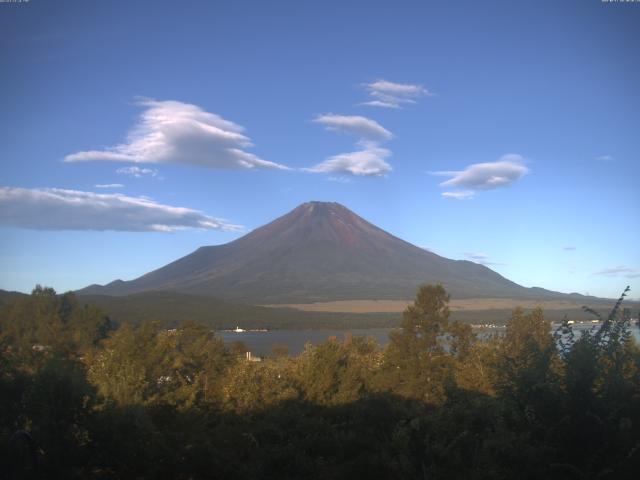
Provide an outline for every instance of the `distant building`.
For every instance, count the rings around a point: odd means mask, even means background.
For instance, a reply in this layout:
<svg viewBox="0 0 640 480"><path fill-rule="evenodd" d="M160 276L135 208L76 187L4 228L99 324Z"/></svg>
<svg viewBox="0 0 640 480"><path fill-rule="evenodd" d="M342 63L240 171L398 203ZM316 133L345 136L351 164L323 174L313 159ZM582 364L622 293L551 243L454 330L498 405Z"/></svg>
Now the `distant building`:
<svg viewBox="0 0 640 480"><path fill-rule="evenodd" d="M247 351L249 352L246 352L246 360L249 361L256 362L260 362L262 359L260 357L256 357L252 356L251 352Z"/></svg>
<svg viewBox="0 0 640 480"><path fill-rule="evenodd" d="M32 344L32 350L35 351L41 352L43 351L47 351L51 349L51 346L47 345L34 344L33 346Z"/></svg>

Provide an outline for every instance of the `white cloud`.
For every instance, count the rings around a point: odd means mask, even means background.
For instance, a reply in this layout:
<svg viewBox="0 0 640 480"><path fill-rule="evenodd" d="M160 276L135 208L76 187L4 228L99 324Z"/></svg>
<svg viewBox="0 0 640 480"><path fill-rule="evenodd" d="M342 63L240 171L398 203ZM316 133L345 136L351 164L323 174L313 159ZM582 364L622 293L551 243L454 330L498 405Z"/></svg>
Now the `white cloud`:
<svg viewBox="0 0 640 480"><path fill-rule="evenodd" d="M392 170L391 165L384 160L391 155L391 151L380 146L380 141L392 139L394 135L372 119L360 116L348 116L328 114L317 117L314 121L325 125L328 130L357 135L361 137L357 143L358 149L355 151L334 155L317 165L302 170L317 173L334 173L340 175L371 176L384 176Z"/></svg>
<svg viewBox="0 0 640 480"><path fill-rule="evenodd" d="M105 189L115 189L122 188L125 186L122 184L117 183L114 183L110 184L98 184L94 185L94 188Z"/></svg>
<svg viewBox="0 0 640 480"><path fill-rule="evenodd" d="M432 175L447 176L453 177L446 181L439 184L442 187L455 187L466 188L465 196L469 197L468 192L473 192L479 190L490 190L509 186L523 177L529 170L524 164L524 158L517 154L508 154L501 157L498 161L494 162L473 164L460 171L449 171L431 172ZM448 198L455 198L452 194L456 192L445 192Z"/></svg>
<svg viewBox="0 0 640 480"><path fill-rule="evenodd" d="M258 157L244 150L252 145L251 140L243 132L244 128L213 113L207 112L195 105L174 101L158 101L151 99L142 99L137 104L146 107L128 135L127 141L106 150L81 151L64 157L66 162L110 161L121 162L164 164L184 164L223 169L288 169L284 166Z"/></svg>
<svg viewBox="0 0 640 480"><path fill-rule="evenodd" d="M116 173L129 176L135 178L140 178L144 176L157 177L159 176L159 172L157 169L143 168L135 166L128 167L122 167L117 169Z"/></svg>
<svg viewBox="0 0 640 480"><path fill-rule="evenodd" d="M39 189L0 187L0 224L14 227L41 230L150 231L168 232L183 229L203 229L236 230L240 227L219 219L208 216L199 211L187 208L164 205L147 198L126 196L122 194L101 194L89 192L51 188Z"/></svg>
<svg viewBox="0 0 640 480"><path fill-rule="evenodd" d="M475 194L475 192L471 191L452 191L450 192L444 192L442 193L442 197L449 199L462 200L468 200L474 198Z"/></svg>
<svg viewBox="0 0 640 480"><path fill-rule="evenodd" d="M312 121L325 125L328 130L343 133L355 135L365 138L383 140L390 140L394 135L374 120L361 116L350 116L330 114L325 114L317 117Z"/></svg>
<svg viewBox="0 0 640 480"><path fill-rule="evenodd" d="M614 267L601 270L594 273L595 275L599 275L611 277L615 277L636 278L640 277L640 269L628 267L628 266L619 265L619 266Z"/></svg>
<svg viewBox="0 0 640 480"><path fill-rule="evenodd" d="M479 263L488 261L488 255L484 253L469 252L465 252L464 255L471 260L476 261Z"/></svg>
<svg viewBox="0 0 640 480"><path fill-rule="evenodd" d="M392 170L392 167L384 160L392 154L388 149L382 148L374 143L360 142L361 149L353 152L339 154L331 157L319 164L305 170L316 173L326 173L349 174L359 176L384 176Z"/></svg>
<svg viewBox="0 0 640 480"><path fill-rule="evenodd" d="M336 176L331 176L327 178L327 181L344 184L349 184L353 183L353 182L352 178L346 176L340 175Z"/></svg>
<svg viewBox="0 0 640 480"><path fill-rule="evenodd" d="M421 85L396 83L381 79L371 83L364 84L365 89L369 92L371 100L362 104L364 105L387 108L401 108L405 104L415 104L417 99L423 96L429 96L434 95Z"/></svg>
<svg viewBox="0 0 640 480"><path fill-rule="evenodd" d="M490 265L505 265L504 263L492 262L487 254L479 252L465 252L464 255L470 260L476 263L487 266Z"/></svg>
<svg viewBox="0 0 640 480"><path fill-rule="evenodd" d="M614 160L614 157L610 155L602 155L596 157L596 160L603 161L610 161Z"/></svg>

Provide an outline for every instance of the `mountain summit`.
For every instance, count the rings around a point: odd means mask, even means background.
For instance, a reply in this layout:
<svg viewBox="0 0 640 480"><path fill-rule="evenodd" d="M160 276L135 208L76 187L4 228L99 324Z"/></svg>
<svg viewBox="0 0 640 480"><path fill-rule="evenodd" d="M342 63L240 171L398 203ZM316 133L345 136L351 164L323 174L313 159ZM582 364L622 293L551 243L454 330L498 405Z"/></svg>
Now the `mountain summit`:
<svg viewBox="0 0 640 480"><path fill-rule="evenodd" d="M266 303L309 302L349 299L404 299L413 297L419 284L439 281L455 298L484 297L521 298L561 296L550 291L522 287L484 266L468 261L450 260L406 242L373 225L338 203L309 202L301 205L285 215L232 242L223 245L202 247L188 255L131 281L118 280L104 286L93 285L78 292L84 294L125 295L149 291L172 291Z"/></svg>

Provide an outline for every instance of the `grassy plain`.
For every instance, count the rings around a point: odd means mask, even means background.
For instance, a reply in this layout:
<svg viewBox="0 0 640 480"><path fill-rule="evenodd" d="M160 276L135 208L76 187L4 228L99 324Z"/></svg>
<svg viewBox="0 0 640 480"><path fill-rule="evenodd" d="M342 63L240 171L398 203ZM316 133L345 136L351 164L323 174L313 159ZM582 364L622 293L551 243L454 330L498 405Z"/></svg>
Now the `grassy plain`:
<svg viewBox="0 0 640 480"><path fill-rule="evenodd" d="M264 305L265 307L280 308L284 307L309 312L356 313L401 313L413 300L342 300L337 301L297 304ZM449 304L450 310L456 312L500 310L511 310L519 306L525 309L531 309L539 306L546 310L558 310L567 311L580 310L584 304L576 301L564 301L560 300L538 301L527 299L483 298L473 299L452 299ZM597 310L615 304L615 300L597 302L587 305Z"/></svg>

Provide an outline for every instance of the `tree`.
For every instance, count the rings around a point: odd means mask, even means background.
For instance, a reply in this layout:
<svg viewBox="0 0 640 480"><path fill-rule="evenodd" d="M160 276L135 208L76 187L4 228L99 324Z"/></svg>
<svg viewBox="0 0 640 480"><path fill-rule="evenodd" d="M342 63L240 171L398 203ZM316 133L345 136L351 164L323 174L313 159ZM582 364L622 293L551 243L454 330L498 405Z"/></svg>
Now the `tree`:
<svg viewBox="0 0 640 480"><path fill-rule="evenodd" d="M150 379L156 379L153 396L153 401L157 403L167 403L185 408L206 402L211 402L219 398L222 385L222 378L231 360L224 347L222 340L216 337L212 331L204 326L188 322L176 329L159 331L156 336L152 356L155 360L150 369Z"/></svg>
<svg viewBox="0 0 640 480"><path fill-rule="evenodd" d="M329 405L356 401L370 390L375 366L378 360L377 344L374 340L369 338L348 336L342 343L334 338L316 346L309 345L298 359L299 377L301 388L306 399L316 404Z"/></svg>
<svg viewBox="0 0 640 480"><path fill-rule="evenodd" d="M4 310L0 319L0 335L22 356L24 363L30 363L43 356L37 352L55 352L68 354L83 353L97 345L113 327L109 318L98 307L85 305L81 306L72 292L68 292L62 295L57 295L54 289L36 285L30 296L20 299Z"/></svg>
<svg viewBox="0 0 640 480"><path fill-rule="evenodd" d="M438 404L444 401L445 384L451 375L451 357L446 351L443 337L447 332L450 312L448 307L449 297L442 285L424 285L419 288L414 303L405 309L401 326L390 333L390 342L385 352L384 359L385 367L382 376L382 385L392 389L401 394L430 403Z"/></svg>
<svg viewBox="0 0 640 480"><path fill-rule="evenodd" d="M127 324L111 334L102 344L102 348L89 361L88 377L103 397L114 401L119 405L142 404L150 397L150 381L147 373L146 364L149 359L148 352L153 342L154 333L149 326L135 329Z"/></svg>
<svg viewBox="0 0 640 480"><path fill-rule="evenodd" d="M77 360L55 354L46 360L43 366L31 379L30 384L24 393L23 404L24 424L22 428L30 430L36 445L41 449L45 473L42 478L69 478L65 473L75 468L82 467L87 460L86 455L88 444L87 419L91 412L95 398L94 390L87 380L84 365Z"/></svg>
<svg viewBox="0 0 640 480"><path fill-rule="evenodd" d="M576 338L568 321L563 322L559 332L564 338L561 351L565 370L564 383L566 391L566 417L558 434L561 443L567 447L562 451L563 461L582 473L584 477L602 476L603 472L615 472L611 478L630 478L637 473L639 459L637 455L640 432L640 349L629 332L630 317L620 307L628 291L627 287L607 317L602 319L598 312L584 308L602 321L600 326L584 332ZM599 461L584 461L595 456Z"/></svg>
<svg viewBox="0 0 640 480"><path fill-rule="evenodd" d="M238 358L230 367L226 373L222 390L223 400L225 407L232 411L239 412L247 412L273 408L279 403L289 400L293 400L299 398L299 388L294 366L294 361L286 357L259 362L248 361L243 358Z"/></svg>
<svg viewBox="0 0 640 480"><path fill-rule="evenodd" d="M515 309L507 325L506 334L500 345L500 351L496 366L497 383L496 388L502 395L515 401L521 409L536 409L538 415L544 409L550 412L556 410L553 404L555 396L559 394L560 380L560 365L554 338L551 332L551 323L544 318L543 310L539 307L527 314L520 308Z"/></svg>

